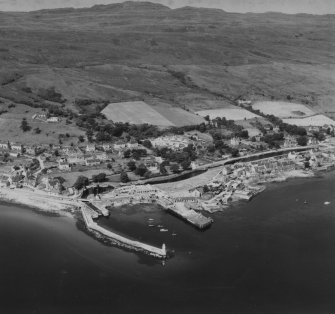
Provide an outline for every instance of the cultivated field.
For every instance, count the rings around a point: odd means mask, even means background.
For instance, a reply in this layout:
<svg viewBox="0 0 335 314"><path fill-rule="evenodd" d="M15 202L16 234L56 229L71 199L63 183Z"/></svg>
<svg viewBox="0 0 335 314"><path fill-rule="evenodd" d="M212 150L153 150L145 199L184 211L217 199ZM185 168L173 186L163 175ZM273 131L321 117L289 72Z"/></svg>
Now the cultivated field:
<svg viewBox="0 0 335 314"><path fill-rule="evenodd" d="M212 119L219 117L224 117L228 120L233 120L235 121L255 118L260 117L244 109L238 108L227 108L225 109L217 109L200 111L196 112L198 114L203 117L207 116L207 115Z"/></svg>
<svg viewBox="0 0 335 314"><path fill-rule="evenodd" d="M176 126L178 127L188 125L197 125L203 123L205 120L201 117L189 112L184 110L180 108L170 107L154 107L155 110L167 119Z"/></svg>
<svg viewBox="0 0 335 314"><path fill-rule="evenodd" d="M311 116L315 114L312 110L304 105L295 103L275 101L264 101L262 102L258 102L252 105L253 109L260 110L262 113L276 116L280 118L298 118Z"/></svg>
<svg viewBox="0 0 335 314"><path fill-rule="evenodd" d="M117 122L128 122L134 124L142 124L147 123L163 127L193 125L200 124L205 121L203 118L180 108L172 107L169 104L156 106L152 106L142 101L133 101L135 102L112 103L105 108L102 112L108 119Z"/></svg>
<svg viewBox="0 0 335 314"><path fill-rule="evenodd" d="M304 118L287 119L283 119L284 122L290 124L300 126L323 126L327 124L330 125L335 125L335 121L323 115L317 115L313 116Z"/></svg>
<svg viewBox="0 0 335 314"><path fill-rule="evenodd" d="M173 124L150 106L142 101L137 101L135 102L111 103L101 112L106 116L108 120L112 120L114 122L121 122L125 123L128 122L134 124L143 124L148 123L166 127L173 126Z"/></svg>

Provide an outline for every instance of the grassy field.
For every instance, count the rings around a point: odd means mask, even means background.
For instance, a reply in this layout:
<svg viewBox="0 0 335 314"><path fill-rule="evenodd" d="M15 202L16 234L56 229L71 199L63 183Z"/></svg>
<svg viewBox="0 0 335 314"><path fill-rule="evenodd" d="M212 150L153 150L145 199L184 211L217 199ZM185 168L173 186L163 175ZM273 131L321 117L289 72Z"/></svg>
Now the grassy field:
<svg viewBox="0 0 335 314"><path fill-rule="evenodd" d="M158 112L167 119L173 123L173 125L177 126L177 127L181 126L190 125L197 125L202 123L206 121L201 117L197 116L197 115L180 108L166 107L155 107L155 110Z"/></svg>
<svg viewBox="0 0 335 314"><path fill-rule="evenodd" d="M282 120L286 123L299 126L323 126L327 124L330 125L335 125L335 121L326 116L322 115L315 115L313 116L304 118L300 118L284 119Z"/></svg>
<svg viewBox="0 0 335 314"><path fill-rule="evenodd" d="M81 131L75 125L67 124L64 119L58 123L48 123L37 120L33 120L32 116L37 113L43 114L44 112L40 109L32 108L22 104L16 104L14 108L9 108L7 106L2 105L1 108L5 108L8 112L1 115L0 118L0 142L8 142L6 141L22 143L29 145L40 144L59 144L59 134L65 135L67 134L70 136L65 136L62 140L64 144L77 143L80 135L85 136L85 132ZM31 128L31 130L27 132L23 132L20 127L23 118L26 118L28 124ZM37 135L34 129L38 128L42 131Z"/></svg>
<svg viewBox="0 0 335 314"><path fill-rule="evenodd" d="M108 120L112 120L114 122L128 122L134 124L140 124L151 123L160 126L173 126L173 123L168 120L150 106L142 101L135 102L111 103L101 112L106 116Z"/></svg>
<svg viewBox="0 0 335 314"><path fill-rule="evenodd" d="M244 109L238 108L228 108L224 109L216 109L200 111L196 113L203 117L204 117L208 115L211 119L213 119L217 117L224 117L228 120L235 120L233 121L244 120L253 119L259 117L251 112Z"/></svg>
<svg viewBox="0 0 335 314"><path fill-rule="evenodd" d="M304 105L295 103L279 101L265 101L261 102L257 102L252 105L253 109L260 110L263 114L274 115L280 118L297 118L306 117L310 116L315 115L315 112L311 110L311 109Z"/></svg>
<svg viewBox="0 0 335 314"><path fill-rule="evenodd" d="M180 108L170 106L169 104L160 104L156 106L149 105L142 101L133 101L135 102L113 103L109 104L102 112L108 119L117 122L128 122L134 124L142 124L146 123L164 127L176 126L195 125L204 122L204 119L192 113Z"/></svg>

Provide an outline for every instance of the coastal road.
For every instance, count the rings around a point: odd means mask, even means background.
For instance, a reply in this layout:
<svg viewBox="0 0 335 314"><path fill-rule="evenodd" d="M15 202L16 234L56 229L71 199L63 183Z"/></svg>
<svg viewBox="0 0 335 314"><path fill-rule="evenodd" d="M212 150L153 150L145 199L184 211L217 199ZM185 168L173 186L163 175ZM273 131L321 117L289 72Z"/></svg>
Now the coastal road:
<svg viewBox="0 0 335 314"><path fill-rule="evenodd" d="M212 168L214 168L241 161L247 160L251 158L253 158L257 159L257 157L267 158L272 156L273 155L280 155L288 152L297 151L303 151L316 148L319 146L317 145L314 145L310 146L299 146L275 150L265 151L240 157L222 160L201 166L198 167L197 170L206 170Z"/></svg>

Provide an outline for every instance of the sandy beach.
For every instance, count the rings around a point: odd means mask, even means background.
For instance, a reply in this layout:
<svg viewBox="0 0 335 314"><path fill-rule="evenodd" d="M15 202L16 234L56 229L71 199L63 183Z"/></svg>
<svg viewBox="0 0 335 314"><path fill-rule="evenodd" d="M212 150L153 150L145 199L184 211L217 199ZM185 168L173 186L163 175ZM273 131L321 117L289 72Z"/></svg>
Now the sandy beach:
<svg viewBox="0 0 335 314"><path fill-rule="evenodd" d="M0 188L0 200L5 200L3 201L9 202L26 205L30 207L36 208L43 211L61 213L59 214L66 215L72 217L70 212L74 210L76 206L76 201L47 193L42 191L25 189L26 188L18 189Z"/></svg>

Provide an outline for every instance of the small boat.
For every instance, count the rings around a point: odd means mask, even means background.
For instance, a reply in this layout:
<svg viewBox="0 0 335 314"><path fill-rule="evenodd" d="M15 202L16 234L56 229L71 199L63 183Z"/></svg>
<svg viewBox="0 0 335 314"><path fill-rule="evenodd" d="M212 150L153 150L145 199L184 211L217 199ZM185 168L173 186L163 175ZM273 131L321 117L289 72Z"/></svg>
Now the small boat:
<svg viewBox="0 0 335 314"><path fill-rule="evenodd" d="M177 234L176 233L172 233L172 236L177 236Z"/></svg>
<svg viewBox="0 0 335 314"><path fill-rule="evenodd" d="M155 220L151 218L147 219L150 221L154 221Z"/></svg>
<svg viewBox="0 0 335 314"><path fill-rule="evenodd" d="M308 203L305 199L304 204L308 204Z"/></svg>
<svg viewBox="0 0 335 314"><path fill-rule="evenodd" d="M168 229L160 229L160 232L168 232Z"/></svg>
<svg viewBox="0 0 335 314"><path fill-rule="evenodd" d="M160 228L163 228L163 225L159 225L156 227Z"/></svg>
<svg viewBox="0 0 335 314"><path fill-rule="evenodd" d="M155 227L155 225L150 224L147 226L151 227Z"/></svg>
<svg viewBox="0 0 335 314"><path fill-rule="evenodd" d="M324 205L330 205L330 202L326 201L325 203L324 201Z"/></svg>

